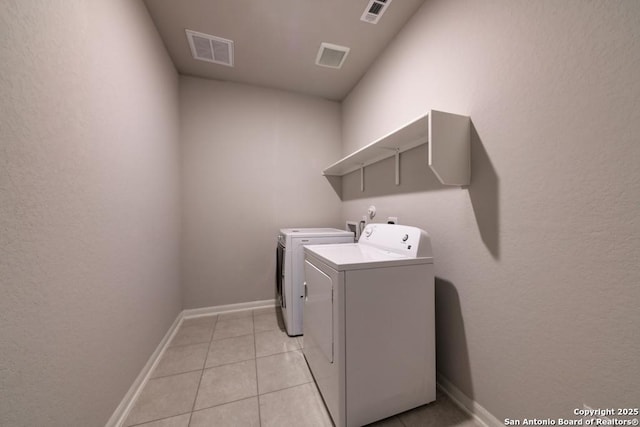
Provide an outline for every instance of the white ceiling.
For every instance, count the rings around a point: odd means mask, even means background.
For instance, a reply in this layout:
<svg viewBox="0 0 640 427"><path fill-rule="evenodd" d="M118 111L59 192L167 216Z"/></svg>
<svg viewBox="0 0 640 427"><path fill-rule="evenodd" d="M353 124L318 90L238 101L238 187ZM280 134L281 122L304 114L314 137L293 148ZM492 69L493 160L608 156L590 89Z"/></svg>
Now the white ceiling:
<svg viewBox="0 0 640 427"><path fill-rule="evenodd" d="M360 18L369 0L144 0L177 70L182 74L220 80L239 82L287 90L341 101L355 85L377 57L425 0L393 0L377 24L363 23ZM196 60L192 58L185 32L185 28L196 31L233 40L235 47L235 67L230 67ZM314 64L321 41L352 48L342 69L323 68Z"/></svg>

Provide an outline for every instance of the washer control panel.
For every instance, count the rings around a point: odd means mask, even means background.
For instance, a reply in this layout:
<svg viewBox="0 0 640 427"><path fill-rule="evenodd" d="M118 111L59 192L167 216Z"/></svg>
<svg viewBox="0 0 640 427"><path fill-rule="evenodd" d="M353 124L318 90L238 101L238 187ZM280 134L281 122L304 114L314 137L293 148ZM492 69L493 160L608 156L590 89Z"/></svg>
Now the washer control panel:
<svg viewBox="0 0 640 427"><path fill-rule="evenodd" d="M432 257L430 238L427 232L419 228L410 226L393 224L368 224L364 230L359 243L374 246L386 250L414 257Z"/></svg>

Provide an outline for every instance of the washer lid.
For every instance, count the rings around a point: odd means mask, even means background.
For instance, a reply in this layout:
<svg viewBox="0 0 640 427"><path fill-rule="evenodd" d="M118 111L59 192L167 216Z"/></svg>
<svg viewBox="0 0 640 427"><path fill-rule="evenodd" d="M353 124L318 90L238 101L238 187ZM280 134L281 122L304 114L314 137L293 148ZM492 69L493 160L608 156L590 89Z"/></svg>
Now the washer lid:
<svg viewBox="0 0 640 427"><path fill-rule="evenodd" d="M350 244L341 244L311 245L305 245L305 253L309 256L317 258L338 271L398 266L404 265L427 264L433 264L433 257L414 257L405 255L365 244L354 243Z"/></svg>

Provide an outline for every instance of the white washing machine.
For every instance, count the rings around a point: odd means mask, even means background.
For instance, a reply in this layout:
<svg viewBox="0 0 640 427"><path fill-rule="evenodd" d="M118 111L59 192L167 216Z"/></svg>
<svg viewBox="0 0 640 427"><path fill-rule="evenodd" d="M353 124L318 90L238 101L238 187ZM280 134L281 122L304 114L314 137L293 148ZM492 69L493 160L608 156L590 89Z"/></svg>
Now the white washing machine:
<svg viewBox="0 0 640 427"><path fill-rule="evenodd" d="M435 400L435 353L434 270L430 236L420 228L387 224L368 224L357 243L305 246L304 355L336 427L362 426Z"/></svg>
<svg viewBox="0 0 640 427"><path fill-rule="evenodd" d="M303 305L304 256L303 245L316 244L354 243L354 234L349 231L332 228L287 228L280 230L278 237L276 283L277 303L281 310L283 319L288 335L293 336L301 335L303 331Z"/></svg>

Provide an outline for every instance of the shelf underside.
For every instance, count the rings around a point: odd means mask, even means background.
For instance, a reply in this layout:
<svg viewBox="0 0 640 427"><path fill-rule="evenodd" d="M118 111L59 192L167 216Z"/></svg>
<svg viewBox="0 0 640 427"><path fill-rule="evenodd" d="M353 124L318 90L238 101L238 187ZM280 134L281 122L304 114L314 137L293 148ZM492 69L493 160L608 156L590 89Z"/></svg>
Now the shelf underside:
<svg viewBox="0 0 640 427"><path fill-rule="evenodd" d="M428 115L424 115L411 123L387 135L349 155L328 167L323 172L324 175L337 176L341 176L395 155L396 152L403 152L428 142Z"/></svg>

